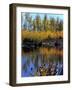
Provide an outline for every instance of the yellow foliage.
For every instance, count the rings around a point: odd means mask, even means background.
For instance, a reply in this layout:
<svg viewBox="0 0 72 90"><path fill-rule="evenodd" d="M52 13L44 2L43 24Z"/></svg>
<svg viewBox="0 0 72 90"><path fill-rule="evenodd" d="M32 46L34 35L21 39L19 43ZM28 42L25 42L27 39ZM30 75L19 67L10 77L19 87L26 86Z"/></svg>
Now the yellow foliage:
<svg viewBox="0 0 72 90"><path fill-rule="evenodd" d="M39 53L41 55L45 55L43 56L48 57L50 55L63 56L63 50L61 50L54 48L52 48L48 49L50 48L41 47L41 49L40 47L38 51L31 51L27 53L23 51L22 50L22 54L26 55L29 54L29 55L38 54Z"/></svg>
<svg viewBox="0 0 72 90"><path fill-rule="evenodd" d="M56 38L63 37L63 31L34 31L22 30L21 35L22 33L22 40L25 39L29 39L41 41L42 40L50 38L48 37L52 38Z"/></svg>
<svg viewBox="0 0 72 90"><path fill-rule="evenodd" d="M40 48L39 50L42 55L48 55L46 56L51 55L57 55L58 57L58 55L62 56L63 54L63 50L59 50L55 48L47 49L49 48L42 47L44 48Z"/></svg>

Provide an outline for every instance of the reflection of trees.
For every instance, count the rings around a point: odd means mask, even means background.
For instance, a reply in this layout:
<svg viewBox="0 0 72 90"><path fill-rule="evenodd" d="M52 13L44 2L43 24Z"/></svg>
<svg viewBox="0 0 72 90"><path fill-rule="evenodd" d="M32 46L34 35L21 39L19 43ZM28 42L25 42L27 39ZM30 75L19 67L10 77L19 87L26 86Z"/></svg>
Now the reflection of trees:
<svg viewBox="0 0 72 90"><path fill-rule="evenodd" d="M42 66L45 67L44 65L49 64L51 67L53 63L56 65L57 62L61 63L60 62L63 62L63 59L62 56L57 56L57 55L49 55L48 56L46 55L45 54L43 55L44 54L34 53L29 55L24 55L24 57L27 57L24 60L27 60L25 61L26 63L22 65L22 70L24 70L26 72L26 71L31 68L31 70L33 70L33 72L31 73L30 71L30 74L32 76L33 74L32 73L37 72L39 70L39 67L41 67ZM34 70L33 69L34 69Z"/></svg>
<svg viewBox="0 0 72 90"><path fill-rule="evenodd" d="M22 71L25 73L23 74L27 73L29 76L33 76L38 75L36 76L40 75L40 71L41 73L41 75L55 75L57 71L57 73L58 75L63 73L62 67L63 59L63 50L54 48L46 48L42 46L43 47L41 47L36 50L35 48L33 51L29 52L24 52L24 54L22 50ZM55 70L59 69L58 70L58 71Z"/></svg>

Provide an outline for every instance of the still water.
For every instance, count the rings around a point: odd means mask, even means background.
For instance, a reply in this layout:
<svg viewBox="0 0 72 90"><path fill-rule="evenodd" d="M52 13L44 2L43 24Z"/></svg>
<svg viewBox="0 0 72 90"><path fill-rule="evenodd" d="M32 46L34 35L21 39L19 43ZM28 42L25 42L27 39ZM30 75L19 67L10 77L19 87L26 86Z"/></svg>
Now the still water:
<svg viewBox="0 0 72 90"><path fill-rule="evenodd" d="M22 52L21 69L21 77L26 77L41 76L48 76L59 75L63 75L63 50L62 49L52 48L48 48L40 47L42 48L38 48L28 52L25 52L23 49Z"/></svg>

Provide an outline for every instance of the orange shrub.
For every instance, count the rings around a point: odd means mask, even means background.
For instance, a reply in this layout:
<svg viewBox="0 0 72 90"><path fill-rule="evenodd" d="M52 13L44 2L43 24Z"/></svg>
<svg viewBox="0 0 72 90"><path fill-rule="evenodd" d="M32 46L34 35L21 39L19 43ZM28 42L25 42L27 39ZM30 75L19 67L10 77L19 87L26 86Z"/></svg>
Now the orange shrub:
<svg viewBox="0 0 72 90"><path fill-rule="evenodd" d="M41 41L42 40L50 38L48 37L53 38L57 38L62 37L63 39L63 31L34 31L22 30L21 32L22 36L22 40L25 39L29 39Z"/></svg>

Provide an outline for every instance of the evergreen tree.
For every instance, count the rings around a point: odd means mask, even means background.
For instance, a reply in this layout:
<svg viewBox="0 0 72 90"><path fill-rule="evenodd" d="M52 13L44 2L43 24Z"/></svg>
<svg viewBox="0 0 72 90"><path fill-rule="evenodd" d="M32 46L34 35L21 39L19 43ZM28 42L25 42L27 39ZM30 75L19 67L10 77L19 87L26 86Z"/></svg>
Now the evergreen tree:
<svg viewBox="0 0 72 90"><path fill-rule="evenodd" d="M37 29L36 20L34 18L33 23L33 31L37 31Z"/></svg>
<svg viewBox="0 0 72 90"><path fill-rule="evenodd" d="M56 25L56 31L60 30L59 29L59 18L57 16Z"/></svg>
<svg viewBox="0 0 72 90"><path fill-rule="evenodd" d="M28 24L28 28L31 32L33 29L33 23L31 15L28 20L29 26Z"/></svg>
<svg viewBox="0 0 72 90"><path fill-rule="evenodd" d="M47 15L45 14L43 22L43 27L44 31L47 31L48 29L48 22Z"/></svg>
<svg viewBox="0 0 72 90"><path fill-rule="evenodd" d="M55 20L52 16L52 18L50 18L50 30L54 31L55 29Z"/></svg>
<svg viewBox="0 0 72 90"><path fill-rule="evenodd" d="M40 31L41 29L41 19L39 15L37 15L36 18L36 27L37 29L35 30Z"/></svg>
<svg viewBox="0 0 72 90"><path fill-rule="evenodd" d="M62 31L63 29L63 22L64 21L60 20L59 25L59 31Z"/></svg>

